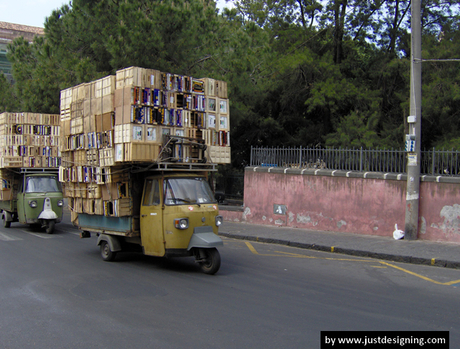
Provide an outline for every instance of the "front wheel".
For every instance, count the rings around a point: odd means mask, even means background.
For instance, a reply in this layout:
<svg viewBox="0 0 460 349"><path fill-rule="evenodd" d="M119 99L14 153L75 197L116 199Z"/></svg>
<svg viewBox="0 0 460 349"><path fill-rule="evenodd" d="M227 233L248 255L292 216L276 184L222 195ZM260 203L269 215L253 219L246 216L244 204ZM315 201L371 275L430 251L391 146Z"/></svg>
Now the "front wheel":
<svg viewBox="0 0 460 349"><path fill-rule="evenodd" d="M111 251L109 243L106 241L101 241L100 246L100 250L101 256L104 261L113 261L115 258L117 253L113 251Z"/></svg>
<svg viewBox="0 0 460 349"><path fill-rule="evenodd" d="M199 250L199 254L200 258L199 261L201 269L204 273L211 275L215 274L219 269L221 264L221 260L220 255L217 249L215 248L203 248Z"/></svg>
<svg viewBox="0 0 460 349"><path fill-rule="evenodd" d="M11 221L7 220L7 215L9 214L5 211L3 211L2 214L3 226L6 228L10 228L11 224Z"/></svg>
<svg viewBox="0 0 460 349"><path fill-rule="evenodd" d="M55 225L55 221L53 220L46 220L45 223L45 232L48 234L52 234L54 233Z"/></svg>

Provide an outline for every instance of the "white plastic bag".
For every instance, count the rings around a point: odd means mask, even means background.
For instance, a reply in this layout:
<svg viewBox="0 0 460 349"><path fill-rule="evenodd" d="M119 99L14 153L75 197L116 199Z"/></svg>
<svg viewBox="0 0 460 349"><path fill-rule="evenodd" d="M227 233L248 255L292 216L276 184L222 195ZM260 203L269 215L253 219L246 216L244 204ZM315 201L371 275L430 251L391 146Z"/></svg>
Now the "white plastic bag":
<svg viewBox="0 0 460 349"><path fill-rule="evenodd" d="M397 224L395 224L395 232L394 230L393 235L394 239L399 240L404 238L404 231L403 231L399 229L398 228Z"/></svg>

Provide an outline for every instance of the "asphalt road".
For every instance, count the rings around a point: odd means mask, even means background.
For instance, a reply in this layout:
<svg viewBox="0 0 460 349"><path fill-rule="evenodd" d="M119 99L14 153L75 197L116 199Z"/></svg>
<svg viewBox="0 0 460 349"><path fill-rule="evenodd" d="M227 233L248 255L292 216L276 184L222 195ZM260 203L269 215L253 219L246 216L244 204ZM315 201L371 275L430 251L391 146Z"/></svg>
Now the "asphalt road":
<svg viewBox="0 0 460 349"><path fill-rule="evenodd" d="M0 227L0 348L312 348L319 348L320 331L450 331L450 343L460 343L460 321L457 308L460 280L460 270L400 264L266 244L227 239L220 250L223 265L215 276L204 275L192 258L172 259L153 258L137 254L119 254L115 262L101 261L95 237L80 240L77 230L67 223L58 224L56 233L50 236L14 222L10 229Z"/></svg>

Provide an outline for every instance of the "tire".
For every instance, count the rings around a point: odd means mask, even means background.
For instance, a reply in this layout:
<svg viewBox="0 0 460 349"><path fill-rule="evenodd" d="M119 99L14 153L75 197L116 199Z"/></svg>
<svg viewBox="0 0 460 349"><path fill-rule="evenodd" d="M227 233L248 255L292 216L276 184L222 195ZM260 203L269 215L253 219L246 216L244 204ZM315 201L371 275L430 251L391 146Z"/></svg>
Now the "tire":
<svg viewBox="0 0 460 349"><path fill-rule="evenodd" d="M106 241L101 241L100 246L100 250L101 256L104 261L112 261L115 259L117 252L115 252L111 251L109 243Z"/></svg>
<svg viewBox="0 0 460 349"><path fill-rule="evenodd" d="M7 213L5 210L2 214L3 226L6 228L10 228L11 224L11 221L7 221L6 217Z"/></svg>
<svg viewBox="0 0 460 349"><path fill-rule="evenodd" d="M47 220L45 223L45 232L48 234L52 234L54 233L55 225L55 221L53 220Z"/></svg>
<svg viewBox="0 0 460 349"><path fill-rule="evenodd" d="M215 248L203 248L205 249L200 249L199 254L204 257L205 261L200 263L201 270L206 274L211 275L215 274L219 269L221 264L221 260L220 255L217 249Z"/></svg>

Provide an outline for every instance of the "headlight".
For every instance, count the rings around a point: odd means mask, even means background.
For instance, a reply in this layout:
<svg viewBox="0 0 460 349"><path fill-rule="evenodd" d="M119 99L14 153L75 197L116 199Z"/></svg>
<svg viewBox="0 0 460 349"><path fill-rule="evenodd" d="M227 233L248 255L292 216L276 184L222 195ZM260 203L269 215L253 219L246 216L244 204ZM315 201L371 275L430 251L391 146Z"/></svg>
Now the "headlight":
<svg viewBox="0 0 460 349"><path fill-rule="evenodd" d="M32 208L36 208L37 206L37 202L34 200L30 200L29 202L29 206Z"/></svg>
<svg viewBox="0 0 460 349"><path fill-rule="evenodd" d="M185 230L183 229L187 229L189 227L189 223L188 218L182 218L178 219L175 219L174 222L175 228Z"/></svg>
<svg viewBox="0 0 460 349"><path fill-rule="evenodd" d="M215 218L216 225L218 228L221 224L222 226L223 220L223 216L217 215Z"/></svg>
<svg viewBox="0 0 460 349"><path fill-rule="evenodd" d="M63 205L63 200L59 200L57 203L57 205L58 207L62 207Z"/></svg>

